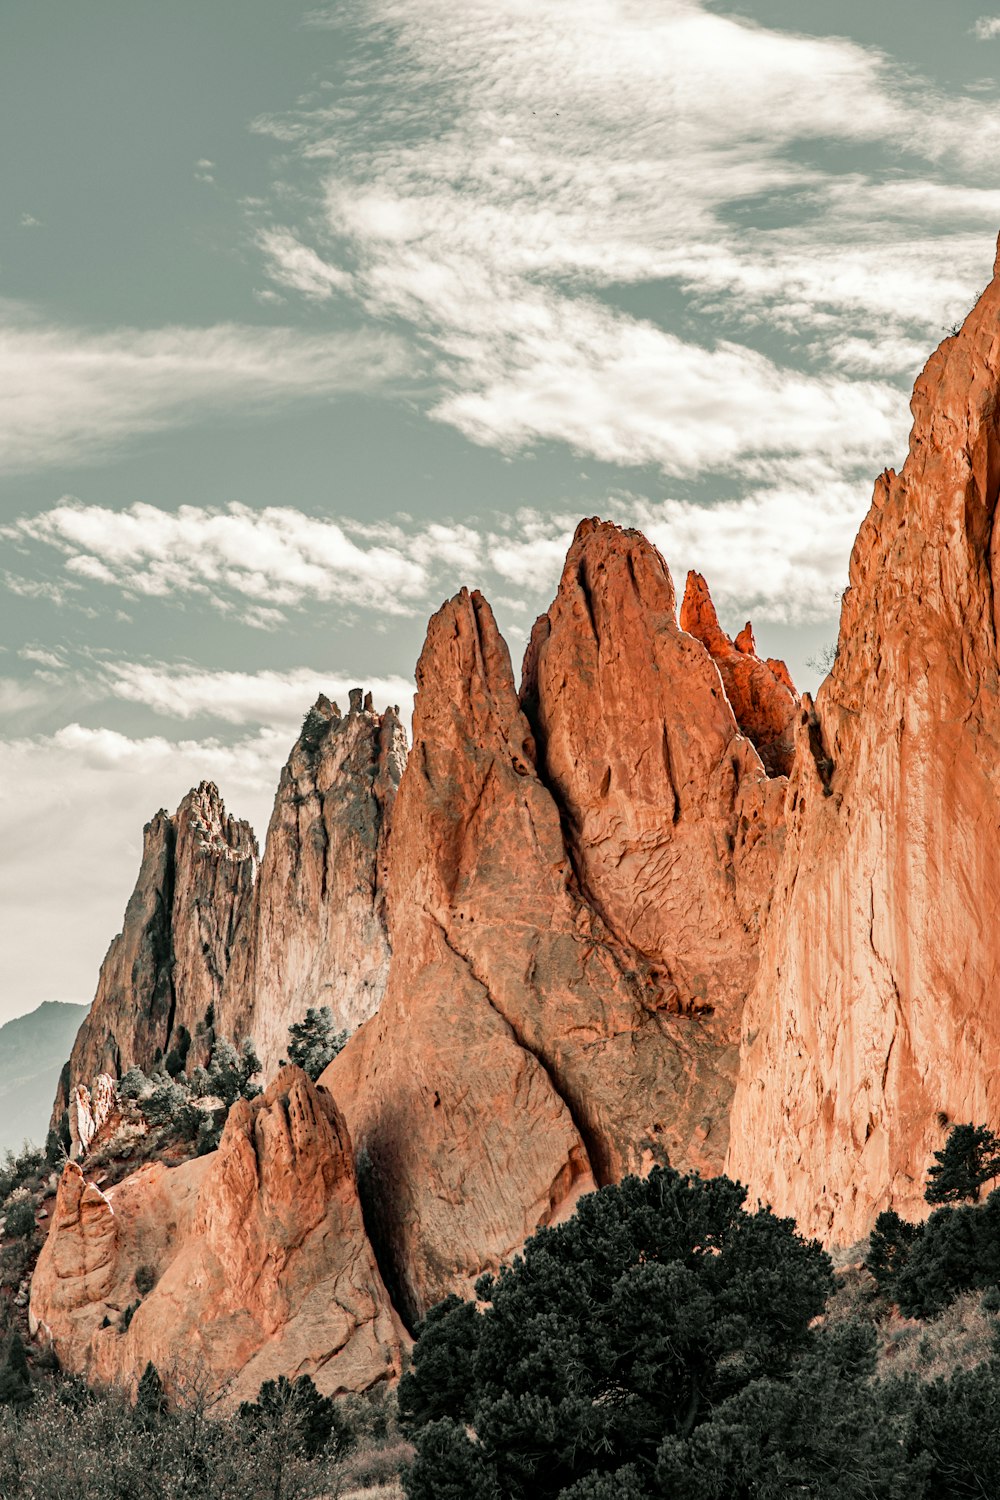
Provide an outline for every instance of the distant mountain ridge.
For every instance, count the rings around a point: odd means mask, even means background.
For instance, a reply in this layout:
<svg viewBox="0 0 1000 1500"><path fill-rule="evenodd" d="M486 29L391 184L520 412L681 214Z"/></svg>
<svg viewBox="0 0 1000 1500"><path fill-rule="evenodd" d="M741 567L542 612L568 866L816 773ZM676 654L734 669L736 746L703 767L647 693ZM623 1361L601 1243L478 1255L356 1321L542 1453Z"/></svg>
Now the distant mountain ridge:
<svg viewBox="0 0 1000 1500"><path fill-rule="evenodd" d="M59 1075L88 1007L64 1002L45 1002L35 1010L0 1026L0 1152L10 1149L18 1152L26 1139L38 1144L44 1143L48 1126L52 1097L58 1083Z"/></svg>

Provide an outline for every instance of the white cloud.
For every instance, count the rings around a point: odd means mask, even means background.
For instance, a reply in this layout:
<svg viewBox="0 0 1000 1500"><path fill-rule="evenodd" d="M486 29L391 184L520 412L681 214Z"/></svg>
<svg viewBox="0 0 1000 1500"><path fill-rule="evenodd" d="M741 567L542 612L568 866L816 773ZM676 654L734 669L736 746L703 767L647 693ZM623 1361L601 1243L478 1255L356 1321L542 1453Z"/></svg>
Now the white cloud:
<svg viewBox="0 0 1000 1500"><path fill-rule="evenodd" d="M991 40L1000 36L1000 17L981 17L975 23L972 29L977 38L981 40Z"/></svg>
<svg viewBox="0 0 1000 1500"><path fill-rule="evenodd" d="M273 276L280 284L313 300L327 300L337 291L350 291L353 281L347 273L324 260L312 249L303 244L291 234L275 231L263 231L259 236L259 246L271 263Z"/></svg>
<svg viewBox="0 0 1000 1500"><path fill-rule="evenodd" d="M139 869L143 826L161 805L173 811L188 789L204 777L218 781L231 812L249 818L260 836L266 828L278 776L291 744L288 730L263 730L229 746L217 740L174 740L157 736L133 740L112 730L69 724L51 736L0 741L0 917L5 967L0 1017L26 1011L46 999L90 1001L107 944L120 927L124 908Z"/></svg>
<svg viewBox="0 0 1000 1500"><path fill-rule="evenodd" d="M963 314L989 269L989 231L1000 218L1000 199L986 165L1000 143L1000 125L989 105L951 97L853 42L777 32L679 0L635 6L616 0L580 0L568 26L565 0L468 0L371 0L367 20L398 41L373 66L351 58L349 105L310 101L278 120L256 122L299 151L321 176L328 228L309 253L301 238L271 224L259 239L277 284L313 298L325 296L329 272L375 316L403 320L437 347L443 394L433 413L476 440L511 452L548 438L616 464L656 464L674 476L716 469L775 477L771 454L827 459L838 478L878 466L901 439L904 406L890 385L913 370L910 352ZM709 348L630 317L598 301L608 287L656 281L678 284L714 326ZM925 170L879 178L796 160L793 145L828 140L883 151L894 169L900 151L923 153ZM718 339L720 328L754 331L763 324L792 341L788 364ZM795 208L786 229L734 227L729 207L757 200ZM799 368L803 339L828 372L822 380ZM307 25L344 25L344 7L309 12ZM392 131L405 109L419 128ZM326 258L341 261L347 249L351 278ZM875 325L881 350L863 349Z"/></svg>
<svg viewBox="0 0 1000 1500"><path fill-rule="evenodd" d="M292 400L320 400L347 391L378 391L399 378L408 368L409 358L399 340L375 332L305 335L289 329L226 325L203 328L126 329L98 334L39 322L18 305L0 302L0 402L5 416L0 435L0 469L17 470L95 460L137 434L204 419L206 413L250 415L262 407Z"/></svg>
<svg viewBox="0 0 1000 1500"><path fill-rule="evenodd" d="M18 656L25 661L39 666L57 670L63 669L67 665L61 656L45 648L27 646L18 650Z"/></svg>
<svg viewBox="0 0 1000 1500"><path fill-rule="evenodd" d="M254 511L240 504L218 509L183 506L174 513L140 503L122 511L66 500L52 510L6 527L6 535L56 551L76 578L86 577L135 598L195 598L262 628L276 628L289 608L308 603L335 603L348 610L419 618L464 584L502 598L508 614L545 605L556 586L572 532L586 506L566 497L548 511L522 507L512 518L488 513L452 524L403 518L377 523L311 517L287 507ZM844 581L851 542L868 502L870 483L841 481L831 474L834 421L824 431L821 414L804 403L802 420L813 421L820 461L771 464L781 483L759 481L738 499L708 505L677 497L658 500L614 490L597 509L610 520L641 527L657 542L673 569L699 568L723 599L764 619L787 621L829 617L831 588ZM184 718L210 711L232 723L264 720L283 701L290 723L314 690L345 692L346 676L327 679L308 668L275 673L206 672L157 664L114 668L103 674L117 695ZM761 454L769 432L768 389L760 390ZM402 704L404 692L397 677L371 685ZM716 418L716 443L731 441L725 412ZM511 584L520 592L521 604L514 607ZM707 415L696 440L706 441Z"/></svg>
<svg viewBox="0 0 1000 1500"><path fill-rule="evenodd" d="M157 714L182 722L198 718L214 718L230 724L280 726L294 731L321 692L340 705L342 711L348 708L350 688L359 686L371 692L377 709L395 703L407 723L412 709L413 683L400 677L354 678L339 672L326 672L305 668L253 672L201 670L192 666L161 663L121 663L107 668L107 678L112 694L124 700L145 705Z"/></svg>
<svg viewBox="0 0 1000 1500"><path fill-rule="evenodd" d="M42 221L28 212L23 212L20 216L19 223L20 227L27 229L38 227L42 227Z"/></svg>
<svg viewBox="0 0 1000 1500"><path fill-rule="evenodd" d="M308 600L332 600L394 614L408 613L425 597L429 580L426 566L396 546L357 544L337 521L309 516L290 507L270 507L260 511L235 503L223 508L183 506L172 512L139 502L122 511L66 499L50 510L5 528L7 535L57 548L65 557L65 568L75 576L118 587L134 595L158 598L201 596L222 609L231 610L235 598L247 601L257 610L252 624L276 624L284 617L272 607L291 607Z"/></svg>

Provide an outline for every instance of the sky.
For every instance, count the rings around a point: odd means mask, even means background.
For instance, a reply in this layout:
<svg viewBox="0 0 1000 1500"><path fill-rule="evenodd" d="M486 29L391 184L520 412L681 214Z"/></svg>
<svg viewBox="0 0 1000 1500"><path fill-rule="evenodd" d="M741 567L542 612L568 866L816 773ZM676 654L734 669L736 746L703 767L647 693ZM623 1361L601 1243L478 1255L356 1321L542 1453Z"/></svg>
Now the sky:
<svg viewBox="0 0 1000 1500"><path fill-rule="evenodd" d="M532 620L550 601L575 521L592 513L643 529L663 551L680 591L688 567L704 571L730 630L752 617L762 653L785 656L799 685L814 689L835 630L851 545L879 471L905 458L910 388L924 360L990 279L1000 216L1000 17L967 0L731 0L359 0L311 9L283 0L4 0L0 15L0 1022L48 1000L88 1001L138 870L144 822L206 776L263 837L279 771L310 702L358 684L407 709L427 616L462 585L481 587L494 606L517 669Z"/></svg>

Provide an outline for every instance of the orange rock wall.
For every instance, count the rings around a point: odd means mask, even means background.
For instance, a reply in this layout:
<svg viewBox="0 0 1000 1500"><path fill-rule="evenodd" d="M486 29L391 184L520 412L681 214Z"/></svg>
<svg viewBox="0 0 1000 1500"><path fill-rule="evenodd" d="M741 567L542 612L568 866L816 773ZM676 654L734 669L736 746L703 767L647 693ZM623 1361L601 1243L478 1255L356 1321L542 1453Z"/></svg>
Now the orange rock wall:
<svg viewBox="0 0 1000 1500"><path fill-rule="evenodd" d="M888 1205L919 1215L927 1163L953 1121L1000 1122L1000 928L1000 691L997 642L998 534L995 524L1000 468L1000 280L993 280L957 337L946 339L916 383L909 454L901 472L882 475L853 551L835 666L818 693L813 723L801 725L789 793L788 841L743 1031L740 1078L733 1113L729 1167L757 1192L828 1240L849 1243L868 1232L875 1212Z"/></svg>

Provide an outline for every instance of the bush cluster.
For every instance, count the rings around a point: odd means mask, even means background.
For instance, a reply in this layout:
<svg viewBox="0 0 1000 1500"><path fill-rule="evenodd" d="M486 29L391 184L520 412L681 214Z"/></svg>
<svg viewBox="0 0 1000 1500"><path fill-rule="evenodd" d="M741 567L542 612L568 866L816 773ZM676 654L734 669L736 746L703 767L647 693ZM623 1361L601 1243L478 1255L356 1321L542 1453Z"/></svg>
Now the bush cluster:
<svg viewBox="0 0 1000 1500"><path fill-rule="evenodd" d="M707 1181L656 1168L644 1182L633 1178L583 1200L574 1219L536 1235L510 1268L478 1282L478 1305L452 1297L431 1311L418 1334L412 1371L400 1384L400 1410L417 1452L405 1483L408 1500L777 1500L799 1495L834 1500L920 1500L996 1493L1000 1471L1000 1354L994 1325L987 1359L932 1381L876 1374L876 1331L871 1323L821 1317L833 1280L826 1254L768 1211L746 1212L743 1188L723 1178Z"/></svg>
<svg viewBox="0 0 1000 1500"><path fill-rule="evenodd" d="M265 1383L256 1402L244 1404L232 1417L218 1414L199 1394L196 1381L174 1380L169 1403L158 1370L150 1364L142 1375L133 1402L118 1390L91 1390L71 1376L32 1389L25 1362L22 1380L8 1379L0 1363L0 1494L7 1500L58 1500L85 1495L90 1500L286 1500L336 1500L353 1487L359 1460L378 1464L379 1454L396 1452L398 1472L399 1438L391 1418L384 1439L374 1440L371 1433L386 1399L333 1401L320 1395L309 1376Z"/></svg>

